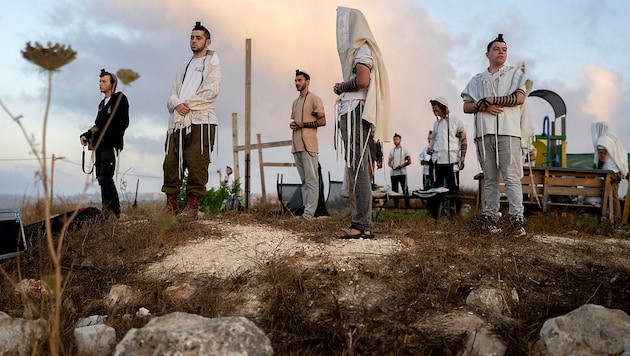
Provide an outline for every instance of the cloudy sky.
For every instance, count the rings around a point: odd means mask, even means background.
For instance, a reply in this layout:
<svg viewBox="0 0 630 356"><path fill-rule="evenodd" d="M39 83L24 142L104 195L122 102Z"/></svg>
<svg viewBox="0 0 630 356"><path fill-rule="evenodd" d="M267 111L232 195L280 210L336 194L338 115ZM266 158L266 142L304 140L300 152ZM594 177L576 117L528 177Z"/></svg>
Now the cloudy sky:
<svg viewBox="0 0 630 356"><path fill-rule="evenodd" d="M508 64L524 61L536 89L548 89L560 94L567 106L567 143L569 153L591 152L590 123L606 120L622 139L630 136L630 121L626 119L629 103L630 37L625 0L496 1L430 0L350 0L342 2L335 0L186 0L87 1L54 0L14 2L0 13L0 36L3 48L0 58L0 98L14 116L21 115L26 131L41 145L48 77L20 55L27 42L70 44L78 53L76 59L53 76L53 92L47 132L47 154L66 157L55 162L55 194L68 195L80 193L87 181L89 193L99 192L98 185L82 173L79 135L92 125L101 96L98 89L98 77L101 67L114 72L121 68L131 68L142 76L124 90L130 101L131 123L125 137L125 147L120 161L118 186L133 192L139 179L139 192L161 191L163 148L167 120L166 101L177 65L190 55L189 36L195 21L200 21L212 31L212 47L222 60L223 86L216 107L220 122L218 141L210 171L209 186L219 184L217 170L233 164L231 115L235 112L239 118L239 144L244 144L245 40L252 39L252 143L259 132L264 142L290 139L288 120L292 100L298 95L293 84L295 68L311 73L311 91L323 97L329 125L320 129L320 160L324 174L330 171L333 179L341 179L342 164L333 148L334 122L332 85L342 77L335 41L336 6L356 7L363 12L382 51L390 79L393 130L403 135L402 144L412 152L413 164L409 170L410 189L419 188L421 172L417 155L426 143L426 135L434 120L428 100L438 96L447 97L453 114L463 117L472 136L472 116L463 114L459 93L474 74L486 69L485 47L499 32L504 34L509 49ZM4 110L0 110L0 192L35 196L43 191L35 175L39 168L21 129ZM284 174L284 181L298 182L296 169L266 167L266 193L275 193L276 174ZM541 99L532 99L535 131L542 132L544 114L553 115L549 106ZM264 150L265 162L291 162L289 147ZM461 185L474 187L473 176L480 170L475 157L469 154ZM257 151L252 153L252 193L261 193ZM389 170L379 170L376 183L388 184ZM244 157L241 152L239 164L244 175Z"/></svg>

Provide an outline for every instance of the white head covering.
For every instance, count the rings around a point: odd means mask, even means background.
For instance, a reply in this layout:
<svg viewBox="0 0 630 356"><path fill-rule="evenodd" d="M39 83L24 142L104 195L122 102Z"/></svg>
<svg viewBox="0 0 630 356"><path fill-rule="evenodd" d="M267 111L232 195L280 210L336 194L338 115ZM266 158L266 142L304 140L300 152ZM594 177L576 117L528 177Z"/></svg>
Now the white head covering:
<svg viewBox="0 0 630 356"><path fill-rule="evenodd" d="M441 104L448 108L448 102L446 98L440 96L434 99L430 100L430 102L433 106L433 102L436 102Z"/></svg>
<svg viewBox="0 0 630 356"><path fill-rule="evenodd" d="M595 153L594 156L594 163L597 164L598 160L598 155L597 153L598 145L606 149L608 157L612 159L619 169L620 172L623 178L628 174L628 156L626 151L617 136L608 130L608 126L606 122L598 122L591 125L592 140Z"/></svg>
<svg viewBox="0 0 630 356"><path fill-rule="evenodd" d="M390 110L390 96L388 78L380 50L372 34L364 15L359 10L345 7L337 7L337 47L341 63L344 81L350 80L353 70L353 64L356 53L364 44L368 44L375 62L370 74L370 80L362 119L371 123L374 128L374 139L383 142L389 142L391 135Z"/></svg>

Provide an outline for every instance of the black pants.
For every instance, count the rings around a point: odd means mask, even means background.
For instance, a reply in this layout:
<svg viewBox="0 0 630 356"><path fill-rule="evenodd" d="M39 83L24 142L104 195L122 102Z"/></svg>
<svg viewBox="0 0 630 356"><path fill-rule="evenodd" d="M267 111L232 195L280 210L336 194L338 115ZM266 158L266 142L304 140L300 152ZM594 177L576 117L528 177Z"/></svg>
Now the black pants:
<svg viewBox="0 0 630 356"><path fill-rule="evenodd" d="M405 196L405 204L406 208L410 208L410 202L408 196L408 191L406 181L406 176L407 175L404 174L400 175L392 175L391 177L392 191L397 192L399 192L399 185L402 191L401 193ZM398 199L395 199L394 202L395 207L398 207Z"/></svg>
<svg viewBox="0 0 630 356"><path fill-rule="evenodd" d="M116 164L115 159L115 153L114 148L103 148L97 150L95 156L96 175L101 189L102 206L103 212L109 211L113 212L116 216L120 216L120 205L118 193L113 178Z"/></svg>
<svg viewBox="0 0 630 356"><path fill-rule="evenodd" d="M459 191L459 172L453 172L453 164L436 164L434 168L435 177L434 182L434 187L445 187L449 189L451 194Z"/></svg>
<svg viewBox="0 0 630 356"><path fill-rule="evenodd" d="M432 216L436 218L441 214L448 216L451 216L454 212L458 212L461 207L461 199L452 196L457 196L459 193L459 171L455 172L453 170L453 164L436 164L434 168L435 178L434 187L445 187L449 189L448 195L452 198L437 197L431 199L429 209ZM438 212L440 203L440 200L444 211L442 212Z"/></svg>

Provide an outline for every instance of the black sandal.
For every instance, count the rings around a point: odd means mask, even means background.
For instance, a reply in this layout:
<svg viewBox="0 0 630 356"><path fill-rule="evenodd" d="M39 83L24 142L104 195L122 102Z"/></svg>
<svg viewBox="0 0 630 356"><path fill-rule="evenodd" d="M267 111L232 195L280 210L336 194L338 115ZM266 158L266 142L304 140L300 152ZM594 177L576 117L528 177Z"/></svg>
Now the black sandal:
<svg viewBox="0 0 630 356"><path fill-rule="evenodd" d="M358 231L360 232L353 234L352 235L351 230L354 228L343 228L338 232L334 234L333 233L333 237L340 239L370 239L374 238L374 234L371 232L368 234L366 234L366 230L356 229L353 229Z"/></svg>

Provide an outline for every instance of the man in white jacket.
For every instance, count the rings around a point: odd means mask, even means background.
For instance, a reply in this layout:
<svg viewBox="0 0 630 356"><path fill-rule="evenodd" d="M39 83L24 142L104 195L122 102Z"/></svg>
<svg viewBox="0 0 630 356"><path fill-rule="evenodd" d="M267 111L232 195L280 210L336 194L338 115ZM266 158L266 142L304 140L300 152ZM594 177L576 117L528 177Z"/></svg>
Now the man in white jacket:
<svg viewBox="0 0 630 356"><path fill-rule="evenodd" d="M484 174L484 186L485 202L482 214L475 217L493 233L502 231L498 228L500 198L499 181L500 175L505 183L509 205L510 234L521 237L526 234L523 221L524 215L521 181L523 174L522 164L521 121L523 110L522 106L533 84L526 76L521 68L504 65L507 58L507 45L500 33L497 37L488 44L486 55L489 61L489 67L484 71L474 76L461 94L464 101L463 112L474 114L474 127L478 158Z"/></svg>
<svg viewBox="0 0 630 356"><path fill-rule="evenodd" d="M197 21L190 37L190 47L192 51L192 57L187 58L178 69L167 104L170 115L166 142L165 146L166 154L163 165L164 179L162 190L167 196L167 203L162 212L177 215L177 221L197 220L199 199L205 195L208 178L208 167L210 163L218 121L215 113L214 104L219 92L222 78L219 59L216 53L208 49L211 43L210 32ZM184 210L179 214L177 196L182 186L185 170L188 174L186 187L187 204Z"/></svg>

